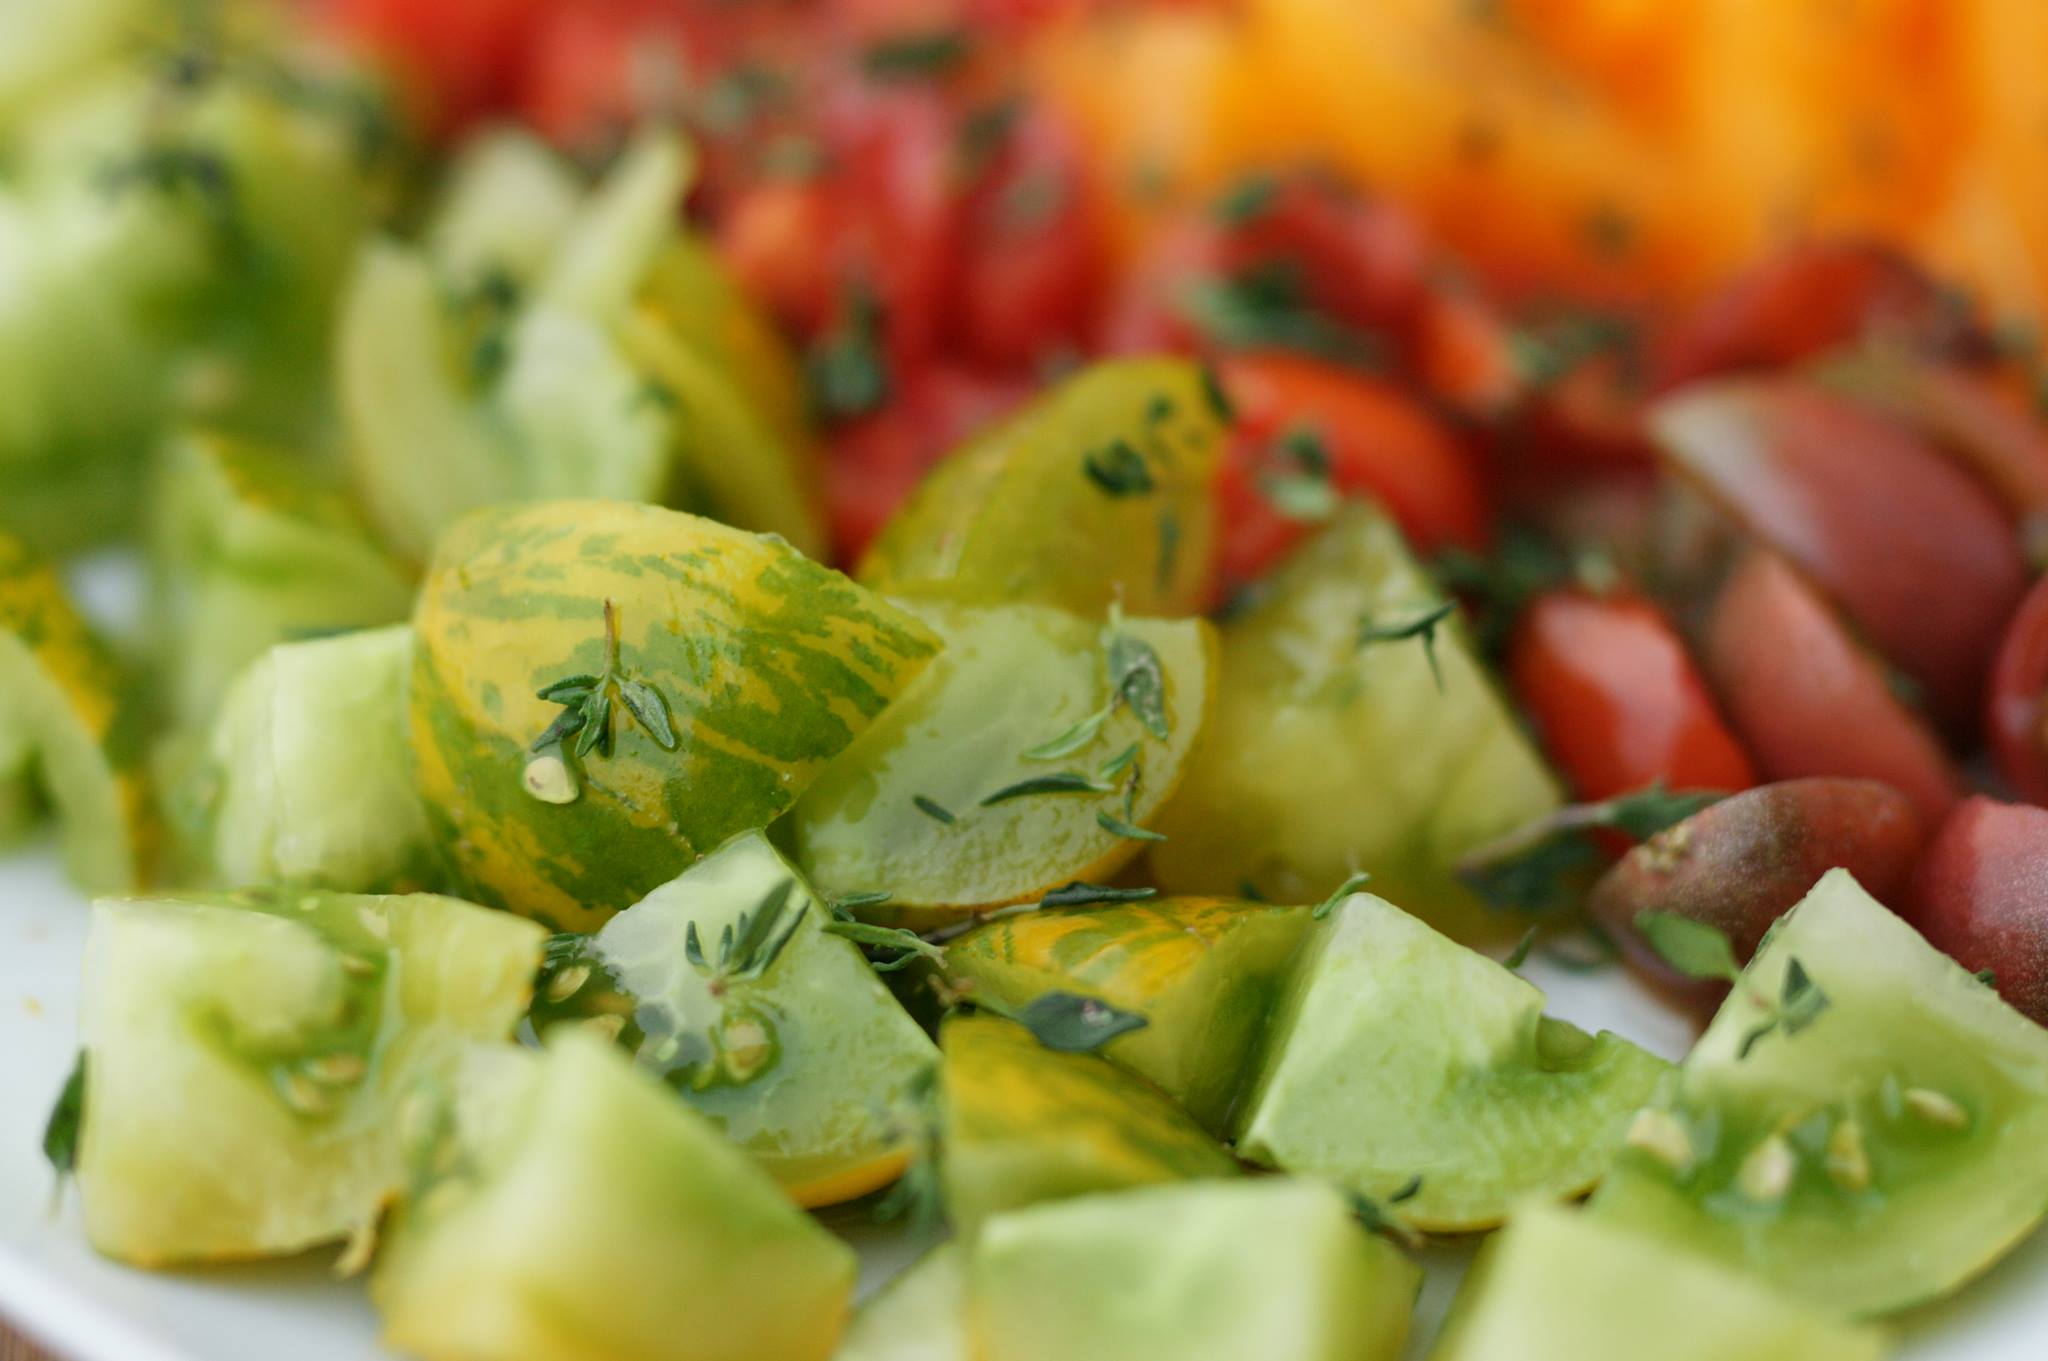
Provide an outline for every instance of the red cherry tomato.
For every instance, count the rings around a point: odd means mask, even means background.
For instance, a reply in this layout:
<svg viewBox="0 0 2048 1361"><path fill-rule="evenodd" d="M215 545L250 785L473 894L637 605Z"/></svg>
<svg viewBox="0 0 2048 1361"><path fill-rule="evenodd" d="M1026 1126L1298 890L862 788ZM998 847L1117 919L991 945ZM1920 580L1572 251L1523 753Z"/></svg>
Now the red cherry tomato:
<svg viewBox="0 0 2048 1361"><path fill-rule="evenodd" d="M931 467L978 431L1015 409L1031 395L1032 385L1011 377L986 375L957 365L940 363L899 375L883 407L833 432L826 472L826 504L839 561L853 562Z"/></svg>
<svg viewBox="0 0 2048 1361"><path fill-rule="evenodd" d="M1147 261L1109 299L1098 330L1103 349L1118 352L1233 345L1233 337L1202 332L1188 312L1192 290L1262 278L1343 329L1375 339L1405 366L1428 295L1428 257L1423 236L1411 218L1390 204L1362 197L1317 174L1252 177L1216 203L1168 230Z"/></svg>
<svg viewBox="0 0 2048 1361"><path fill-rule="evenodd" d="M356 0L317 0L320 16L346 37L367 47L390 64L420 118L438 136L449 136L478 119L512 104L534 26L553 6L550 0Z"/></svg>
<svg viewBox="0 0 2048 1361"><path fill-rule="evenodd" d="M1083 343L1101 262L1101 237L1085 192L1081 149L1073 131L1048 111L1032 108L1018 117L967 201L960 283L954 306L958 343L968 356L991 365L1021 367L1065 353L1078 353Z"/></svg>
<svg viewBox="0 0 2048 1361"><path fill-rule="evenodd" d="M828 187L817 179L773 179L756 182L735 194L715 229L720 253L746 292L787 330L801 337L813 337L823 330L838 304L839 279L831 253L834 207Z"/></svg>
<svg viewBox="0 0 2048 1361"><path fill-rule="evenodd" d="M1961 803L1934 835L1916 869L1904 912L1923 936L1971 971L1990 970L2000 996L2036 1021L2048 1025L2048 808L2001 803L1978 795Z"/></svg>
<svg viewBox="0 0 2048 1361"><path fill-rule="evenodd" d="M1886 336L1929 350L1969 350L1977 347L1972 320L1951 296L1903 256L1876 243L1836 240L1795 244L1734 278L1673 330L1662 345L1657 370L1661 388L1715 374L1778 368L1868 338Z"/></svg>
<svg viewBox="0 0 2048 1361"><path fill-rule="evenodd" d="M521 117L543 136L564 147L597 146L650 118L675 118L684 112L697 73L706 67L705 41L690 29L684 9L637 0L616 0L609 4L549 4L526 38L518 101Z"/></svg>
<svg viewBox="0 0 2048 1361"><path fill-rule="evenodd" d="M1451 544L1479 550L1488 540L1488 521L1483 495L1466 453L1446 427L1425 408L1386 383L1335 365L1278 352L1237 355L1220 362L1221 377L1236 412L1235 428L1217 482L1222 528L1221 567L1226 582L1254 580L1314 528L1313 519L1290 518L1276 502L1275 479L1324 476L1338 494L1368 494L1382 503L1421 553ZM1302 455L1327 461L1326 473L1299 466Z"/></svg>
<svg viewBox="0 0 2048 1361"><path fill-rule="evenodd" d="M1754 767L1720 716L1706 684L1675 629L1652 602L1631 594L1597 595L1560 590L1537 598L1522 616L1511 642L1507 668L1516 694L1545 747L1581 800L1609 799L1660 781L1666 788L1739 791L1757 783Z"/></svg>
<svg viewBox="0 0 2048 1361"><path fill-rule="evenodd" d="M1926 726L1890 691L1880 662L1862 650L1820 596L1781 559L1757 550L1736 567L1710 608L1702 659L1731 724L1767 779L1782 780L1813 776L1857 777L1888 783L1912 800L1929 825L1939 822L1965 793L1960 774Z"/></svg>
<svg viewBox="0 0 2048 1361"><path fill-rule="evenodd" d="M2035 583L2010 622L1993 668L1986 719L1993 754L2004 778L2029 800L2048 803L2048 578Z"/></svg>

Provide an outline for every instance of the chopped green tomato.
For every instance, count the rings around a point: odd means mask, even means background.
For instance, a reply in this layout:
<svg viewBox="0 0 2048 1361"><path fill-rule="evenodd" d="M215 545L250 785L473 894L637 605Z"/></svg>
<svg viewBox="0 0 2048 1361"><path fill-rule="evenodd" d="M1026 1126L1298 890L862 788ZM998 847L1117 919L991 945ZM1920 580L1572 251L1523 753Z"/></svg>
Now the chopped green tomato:
<svg viewBox="0 0 2048 1361"><path fill-rule="evenodd" d="M1196 614L1207 606L1216 521L1210 486L1225 428L1195 363L1175 358L1104 361L1065 381L1025 411L979 437L941 463L880 535L859 567L860 580L880 590L979 604L1034 602L1097 616L1118 599L1134 614Z"/></svg>
<svg viewBox="0 0 2048 1361"><path fill-rule="evenodd" d="M338 340L338 388L354 481L371 519L387 543L411 560L425 559L439 527L471 509L517 494L500 433L480 419L455 367L460 358L446 332L445 308L439 284L424 259L396 245L378 242L365 250L346 296Z"/></svg>
<svg viewBox="0 0 2048 1361"><path fill-rule="evenodd" d="M1487 1243L1431 1355L1436 1361L1695 1361L1880 1361L1890 1350L1882 1333L1840 1322L1772 1292L1765 1283L1678 1248L1605 1226L1586 1214L1550 1205L1519 1206L1507 1228Z"/></svg>
<svg viewBox="0 0 2048 1361"><path fill-rule="evenodd" d="M259 445L215 435L190 435L173 442L167 453L156 524L158 607L155 623L169 654L173 710L182 721L201 722L213 713L232 679L271 646L297 637L398 621L406 616L413 596L410 581L378 545L346 496L323 485L306 464Z"/></svg>
<svg viewBox="0 0 2048 1361"><path fill-rule="evenodd" d="M391 1349L433 1361L826 1361L841 1330L857 1271L854 1252L812 1221L705 1120L680 1104L595 1037L571 1033L553 1042L537 1062L491 1073L499 1087L456 1103L452 1129L397 1214L371 1285Z"/></svg>
<svg viewBox="0 0 2048 1361"><path fill-rule="evenodd" d="M48 553L66 552L132 530L139 510L143 454L151 447L164 401L159 355L133 325L124 305L102 285L111 254L90 206L23 204L0 192L0 533L17 536Z"/></svg>
<svg viewBox="0 0 2048 1361"><path fill-rule="evenodd" d="M823 558L830 547L822 513L812 489L814 469L808 434L798 429L792 438L786 425L750 402L732 364L680 335L662 314L645 308L628 317L619 330L620 341L649 377L657 402L669 404L674 433L675 499L740 528L779 533L807 555Z"/></svg>
<svg viewBox="0 0 2048 1361"><path fill-rule="evenodd" d="M1287 968L1309 924L1309 909L1213 899L1166 899L1109 906L1046 910L992 920L949 943L944 950L947 970L972 985L972 993L1015 1009L1050 991L1077 991L1146 1017L1148 1025L1110 1041L1103 1055L1156 1084L1214 1134L1226 1131L1238 1096L1248 1080L1260 1038L1286 978Z"/></svg>
<svg viewBox="0 0 2048 1361"><path fill-rule="evenodd" d="M565 229L538 284L538 295L549 305L593 317L621 317L634 300L660 252L675 238L677 213L694 176L694 155L682 138L673 132L657 131L642 136L624 152Z"/></svg>
<svg viewBox="0 0 2048 1361"><path fill-rule="evenodd" d="M1834 869L1773 929L1658 1105L1643 1113L1593 1212L1744 1267L1828 1310L1862 1316L1892 1311L1945 1295L1990 1265L2040 1221L2048 1194L2048 1035L1869 896L1846 871Z"/></svg>
<svg viewBox="0 0 2048 1361"><path fill-rule="evenodd" d="M895 1179L909 1159L906 1113L914 1088L938 1058L930 1040L899 1005L852 942L824 931L830 915L794 870L758 834L739 837L610 921L593 937L557 941L534 1008L533 1027L545 1036L566 1021L582 1021L615 1032L620 1045L760 1162L799 1204L820 1205L855 1198Z"/></svg>
<svg viewBox="0 0 2048 1361"><path fill-rule="evenodd" d="M557 306L539 303L527 309L506 332L507 355L501 380L493 394L493 412L509 437L517 498L541 500L572 496L658 502L670 477L671 414L604 323Z"/></svg>
<svg viewBox="0 0 2048 1361"><path fill-rule="evenodd" d="M446 1074L466 1042L508 1038L526 1003L544 935L533 923L448 899L424 896L387 898L277 891L262 894L99 901L87 946L82 1036L89 1058L78 1174L89 1238L106 1255L146 1265L282 1254L367 1231L405 1174L394 1114L406 1091Z"/></svg>
<svg viewBox="0 0 2048 1361"><path fill-rule="evenodd" d="M852 1319L833 1361L971 1361L964 1315L965 1295L965 1267L963 1249L956 1243L946 1243L927 1252L868 1301Z"/></svg>
<svg viewBox="0 0 2048 1361"><path fill-rule="evenodd" d="M13 0L8 9L9 41L0 46L0 129L6 129L25 110L93 68L124 52L151 17L152 0Z"/></svg>
<svg viewBox="0 0 2048 1361"><path fill-rule="evenodd" d="M527 288L542 274L575 217L583 196L582 186L566 161L543 141L522 131L498 128L467 141L448 170L447 185L427 225L424 240L438 274L476 288L498 278L516 288Z"/></svg>
<svg viewBox="0 0 2048 1361"><path fill-rule="evenodd" d="M412 630L397 626L273 648L238 678L210 734L207 766L199 773L212 881L229 886L303 884L349 892L382 892L433 887L444 876L412 775L406 740L405 686L412 655Z"/></svg>
<svg viewBox="0 0 2048 1361"><path fill-rule="evenodd" d="M680 513L622 503L567 501L476 512L445 533L416 607L417 656L410 695L412 746L420 784L438 833L476 896L569 929L592 929L734 835L772 823L928 663L938 644L914 618L779 542Z"/></svg>
<svg viewBox="0 0 2048 1361"><path fill-rule="evenodd" d="M1316 901L1356 870L1371 871L1375 888L1411 906L1418 915L1461 938L1512 936L1518 925L1485 911L1451 873L1463 854L1560 806L1561 792L1470 650L1456 617L1431 620L1446 595L1415 563L1394 524L1374 509L1353 505L1277 572L1266 594L1222 627L1220 688L1211 726L1181 788L1158 824L1169 839L1150 854L1157 877L1170 893L1229 894L1248 884L1268 901Z"/></svg>
<svg viewBox="0 0 2048 1361"><path fill-rule="evenodd" d="M1057 610L1025 605L985 608L909 603L905 607L943 640L943 650L912 686L823 774L797 806L790 824L800 863L828 895L884 888L892 895L884 913L941 918L982 907L1031 900L1072 881L1102 882L1146 848L1145 825L1166 801L1204 728L1214 666L1211 633L1202 620L1113 620L1106 626ZM951 814L951 821L933 815L920 799Z"/></svg>
<svg viewBox="0 0 2048 1361"><path fill-rule="evenodd" d="M1394 1246L1360 1227L1339 1191L1319 1183L1286 1178L1154 1187L1065 1201L999 1216L986 1227L968 1264L969 1329L979 1361L1378 1361L1393 1361L1403 1346L1420 1273Z"/></svg>
<svg viewBox="0 0 2048 1361"><path fill-rule="evenodd" d="M145 772L147 720L136 685L71 604L56 574L17 541L0 534L0 696L0 745L11 821L15 821L42 796L60 817L64 860L73 880L91 892L129 892L147 879L154 859L159 830Z"/></svg>
<svg viewBox="0 0 2048 1361"><path fill-rule="evenodd" d="M1163 1094L1093 1054L1049 1050L1022 1025L992 1016L954 1017L943 1023L941 1080L943 1183L948 1215L961 1235L972 1239L989 1217L1039 1202L1167 1181L1237 1176L1237 1161Z"/></svg>
<svg viewBox="0 0 2048 1361"><path fill-rule="evenodd" d="M1455 943L1382 899L1359 893L1343 900L1314 932L1270 1028L1262 1070L1240 1117L1239 1156L1292 1172L1328 1177L1367 1197L1390 1201L1419 1177L1421 1185L1400 1202L1401 1215L1419 1228L1456 1231L1490 1227L1524 1195L1571 1196L1597 1182L1635 1112L1669 1066L1611 1033L1595 1037L1543 1014L1542 992L1492 960Z"/></svg>

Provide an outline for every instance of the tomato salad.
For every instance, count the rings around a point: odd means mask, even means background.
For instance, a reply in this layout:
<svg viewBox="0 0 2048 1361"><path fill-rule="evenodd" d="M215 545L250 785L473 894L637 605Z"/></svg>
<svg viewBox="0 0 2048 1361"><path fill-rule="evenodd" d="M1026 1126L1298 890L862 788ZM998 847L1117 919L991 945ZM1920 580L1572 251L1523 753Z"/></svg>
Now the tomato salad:
<svg viewBox="0 0 2048 1361"><path fill-rule="evenodd" d="M1629 222L1594 224L1550 295L1330 134L1246 150L1163 95L1178 73L1232 109L1228 23L1267 61L1325 7L1029 1L317 0L295 6L71 0L65 23L1 27L0 240L0 830L52 820L92 914L80 1057L45 1140L102 1254L162 1269L346 1244L396 1352L441 1361L1173 1357L1391 1361L1407 1344L1423 1236L1486 1245L1431 1355L1449 1361L1632 1356L1878 1358L1885 1316L1957 1291L2035 1228L2047 1196L2048 779L2048 440L2031 346L1888 236L1791 239L1706 282L1614 263ZM1555 1018L1521 968L1533 954L1627 972L1704 1027L1680 1063ZM154 624L111 640L66 592L66 558L140 544ZM849 1212L951 1237L855 1311ZM1115 60L1144 94L1111 111L1078 75Z"/></svg>

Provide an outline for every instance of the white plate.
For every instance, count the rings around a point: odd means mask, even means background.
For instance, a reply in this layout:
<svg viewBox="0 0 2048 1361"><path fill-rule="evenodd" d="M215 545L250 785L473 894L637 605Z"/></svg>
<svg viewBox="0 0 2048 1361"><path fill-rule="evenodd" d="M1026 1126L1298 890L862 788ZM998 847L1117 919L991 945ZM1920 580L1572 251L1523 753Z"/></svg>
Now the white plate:
<svg viewBox="0 0 2048 1361"><path fill-rule="evenodd" d="M52 1178L38 1150L46 1111L70 1066L75 1044L78 966L87 909L45 849L0 859L0 1316L75 1361L362 1361L377 1356L375 1320L358 1283L334 1279L327 1254L265 1265L165 1274L140 1273L98 1260L84 1245L74 1201L53 1207ZM2048 1352L2048 1233L2039 1235L1959 1299L1905 1320L1901 1357L1921 1361L2037 1361ZM1691 1040L1687 1025L1655 1004L1617 968L1588 976L1560 972L1536 959L1526 971L1551 993L1554 1011L1585 1026L1614 1030L1675 1058ZM1464 1248L1433 1248L1411 1355L1420 1358L1465 1265ZM849 1216L834 1225L858 1243L870 1287L900 1267L918 1246Z"/></svg>

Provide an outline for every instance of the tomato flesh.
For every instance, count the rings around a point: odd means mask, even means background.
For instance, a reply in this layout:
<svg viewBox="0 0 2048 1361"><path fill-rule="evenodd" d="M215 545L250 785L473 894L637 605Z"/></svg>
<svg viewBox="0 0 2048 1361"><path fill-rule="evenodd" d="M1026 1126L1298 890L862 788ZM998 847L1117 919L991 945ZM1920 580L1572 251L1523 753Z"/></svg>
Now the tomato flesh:
<svg viewBox="0 0 2048 1361"><path fill-rule="evenodd" d="M2040 1023L2048 1024L2048 809L1975 796L1963 802L1937 832L1916 869L1909 898L1909 918L1930 942L1972 971L1990 971L1998 992L2015 1008Z"/></svg>

